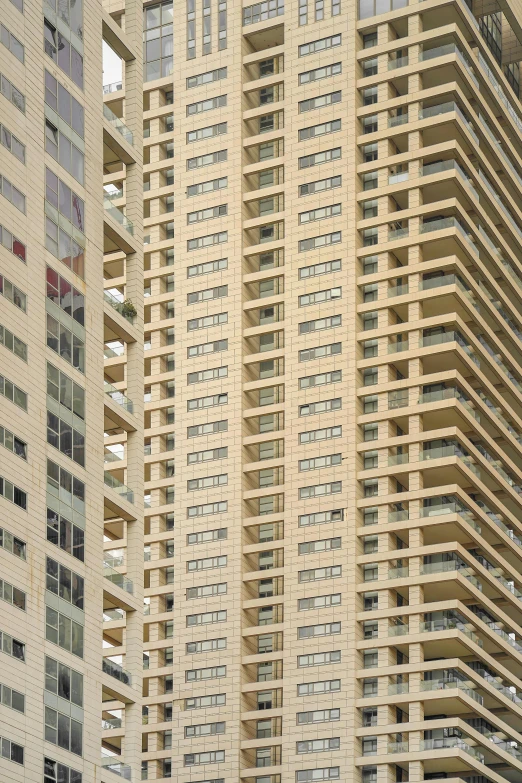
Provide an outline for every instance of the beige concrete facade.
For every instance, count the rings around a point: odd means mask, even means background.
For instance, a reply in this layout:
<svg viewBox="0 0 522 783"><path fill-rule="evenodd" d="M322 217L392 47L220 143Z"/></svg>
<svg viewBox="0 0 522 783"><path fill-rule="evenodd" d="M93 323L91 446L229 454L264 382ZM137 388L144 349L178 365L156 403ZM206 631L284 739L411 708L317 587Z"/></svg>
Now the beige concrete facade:
<svg viewBox="0 0 522 783"><path fill-rule="evenodd" d="M141 212L141 7L128 1L125 34L96 0L55 4L52 0L1 2L0 59L1 86L0 203L0 374L0 530L1 735L0 780L15 783L111 783L117 774L136 780L140 775L142 590L142 333L141 324L142 259ZM102 88L102 38L108 30L127 44L127 103L122 121L104 110ZM134 236L102 202L103 167L119 158L128 165L127 216L134 221ZM127 345L126 382L120 386L135 397L134 414L122 405L123 398L103 385L104 343L117 337ZM104 260L117 251L123 270L121 283L139 311L132 325L103 294ZM124 471L115 474L113 463L104 465L104 435L118 427L128 433ZM117 533L128 553L124 565L113 570L104 564L104 539ZM116 731L103 730L111 710L120 708L117 714L129 737L124 743L112 739ZM136 499L116 482L131 486ZM118 640L115 649L107 649L110 639ZM133 145L127 129L135 133Z"/></svg>
<svg viewBox="0 0 522 783"><path fill-rule="evenodd" d="M169 3L144 5L145 461L145 637L143 779L264 783L340 780L357 783L389 783L446 778L454 783L497 783L522 780L521 458L522 419L520 213L522 118L518 79L519 22L515 4L448 2L342 3L271 2L237 8L225 3L178 6L173 61L160 62L152 40L167 34Z"/></svg>
<svg viewBox="0 0 522 783"><path fill-rule="evenodd" d="M341 780L351 783L390 783L445 778L455 783L497 783L522 780L521 458L522 419L520 213L522 118L518 72L520 22L515 3L421 2L272 2L237 8L228 2L175 6L174 59L160 62L153 40L168 35L169 3L144 4L145 441L145 599L143 780L275 782Z"/></svg>

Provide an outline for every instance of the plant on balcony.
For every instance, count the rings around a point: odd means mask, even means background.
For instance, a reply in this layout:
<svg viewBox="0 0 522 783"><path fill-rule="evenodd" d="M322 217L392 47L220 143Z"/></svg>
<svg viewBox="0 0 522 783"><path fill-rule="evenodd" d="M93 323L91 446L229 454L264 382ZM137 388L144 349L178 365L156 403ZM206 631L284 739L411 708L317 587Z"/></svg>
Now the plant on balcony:
<svg viewBox="0 0 522 783"><path fill-rule="evenodd" d="M137 315L137 311L134 305L130 299L126 299L122 305L122 314L126 317L134 317Z"/></svg>

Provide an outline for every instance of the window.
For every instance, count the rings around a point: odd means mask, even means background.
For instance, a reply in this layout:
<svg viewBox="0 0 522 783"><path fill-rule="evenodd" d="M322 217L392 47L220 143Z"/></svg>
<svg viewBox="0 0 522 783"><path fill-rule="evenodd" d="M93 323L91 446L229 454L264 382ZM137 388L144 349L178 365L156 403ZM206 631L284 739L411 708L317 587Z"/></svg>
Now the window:
<svg viewBox="0 0 522 783"><path fill-rule="evenodd" d="M47 556L46 561L46 590L48 590L57 596L62 600L83 611L84 607L84 579L73 571Z"/></svg>
<svg viewBox="0 0 522 783"><path fill-rule="evenodd" d="M342 576L342 570L341 566L331 566L329 567L305 570L299 572L298 581L301 583L316 581L320 581L325 579L338 578Z"/></svg>
<svg viewBox="0 0 522 783"><path fill-rule="evenodd" d="M342 98L342 94L341 91L336 91L331 93L304 100L299 102L298 107L299 113L304 113L310 111L340 102Z"/></svg>
<svg viewBox="0 0 522 783"><path fill-rule="evenodd" d="M0 495L24 510L27 510L27 493L4 478L0 476Z"/></svg>
<svg viewBox="0 0 522 783"><path fill-rule="evenodd" d="M228 285L223 285L211 288L210 288L187 294L187 304L192 304L226 297L228 294Z"/></svg>
<svg viewBox="0 0 522 783"><path fill-rule="evenodd" d="M196 410L228 404L228 394L219 394L191 399L187 400L187 411Z"/></svg>
<svg viewBox="0 0 522 783"><path fill-rule="evenodd" d="M227 150L220 150L220 151L199 156L187 159L186 166L187 170L190 170L207 166L226 161L227 159Z"/></svg>
<svg viewBox="0 0 522 783"><path fill-rule="evenodd" d="M184 732L185 738L189 738L210 736L224 734L226 729L226 725L225 722L216 722L214 723L202 724L190 726L185 726Z"/></svg>
<svg viewBox="0 0 522 783"><path fill-rule="evenodd" d="M223 707L227 702L227 697L226 693L217 693L213 696L196 696L185 700L185 710L194 710L205 709L209 707Z"/></svg>
<svg viewBox="0 0 522 783"><path fill-rule="evenodd" d="M199 437L197 436L212 434L218 432L223 432L228 431L228 420L222 420L220 421L212 422L200 425L194 425L187 428L187 437Z"/></svg>
<svg viewBox="0 0 522 783"><path fill-rule="evenodd" d="M207 193L227 188L228 184L228 178L226 177L219 178L196 184L187 187L187 197L190 197ZM219 214L227 214L225 212ZM193 220L188 222L194 222Z"/></svg>
<svg viewBox="0 0 522 783"><path fill-rule="evenodd" d="M186 616L186 627L190 627L198 625L203 625L226 622L227 618L227 610L220 610L220 611L200 613Z"/></svg>
<svg viewBox="0 0 522 783"><path fill-rule="evenodd" d="M298 544L298 551L299 555L303 555L320 552L328 551L341 548L341 538L338 537L333 538L302 543Z"/></svg>
<svg viewBox="0 0 522 783"><path fill-rule="evenodd" d="M297 635L297 639L306 639L324 636L340 634L341 632L341 622L336 622L334 623L330 623L299 627Z"/></svg>
<svg viewBox="0 0 522 783"><path fill-rule="evenodd" d="M299 56L305 56L328 49L336 47L341 45L341 41L342 39L341 34L327 37L305 44L299 46Z"/></svg>
<svg viewBox="0 0 522 783"><path fill-rule="evenodd" d="M340 767L326 767L328 768L313 769L297 771L296 774L296 783L316 783L316 781L331 780L338 780L340 777Z"/></svg>
<svg viewBox="0 0 522 783"><path fill-rule="evenodd" d="M226 567L227 563L227 555L222 556L218 556L186 561L186 568L187 572L191 572L207 570Z"/></svg>
<svg viewBox="0 0 522 783"><path fill-rule="evenodd" d="M48 106L52 108L67 125L83 139L84 137L84 108L70 93L64 86L59 82L45 69L45 101Z"/></svg>
<svg viewBox="0 0 522 783"><path fill-rule="evenodd" d="M298 741L296 743L296 752L300 754L318 752L324 752L332 750L336 750L340 748L340 737L335 738L323 739L316 740Z"/></svg>
<svg viewBox="0 0 522 783"><path fill-rule="evenodd" d="M299 252L305 252L310 250L319 249L334 244L340 243L342 239L342 232L333 232L333 233L317 236L312 238L299 241Z"/></svg>
<svg viewBox="0 0 522 783"><path fill-rule="evenodd" d="M194 506L187 507L187 517L190 518L209 515L219 513L224 513L228 510L228 505L227 501L219 501L221 502L210 503Z"/></svg>
<svg viewBox="0 0 522 783"><path fill-rule="evenodd" d="M0 753L2 757L6 759L22 765L24 764L24 747L11 741L4 737L0 737Z"/></svg>
<svg viewBox="0 0 522 783"><path fill-rule="evenodd" d="M78 244L78 240L84 243L83 235L85 228L85 210L84 201L78 196L48 168L46 168L46 201L50 208L46 211L53 215L52 219L46 214L46 248L63 263L83 278L84 272L84 249L83 244Z"/></svg>
<svg viewBox="0 0 522 783"><path fill-rule="evenodd" d="M339 62L332 65L325 66L304 72L300 73L298 77L298 81L300 85L309 83L329 77L338 74L342 73L342 63Z"/></svg>
<svg viewBox="0 0 522 783"><path fill-rule="evenodd" d="M224 258L214 261L187 267L187 276L188 278L212 273L218 271L224 270L228 268L228 258Z"/></svg>
<svg viewBox="0 0 522 783"><path fill-rule="evenodd" d="M337 147L326 151L301 157L298 160L299 169L309 168L317 165L321 165L325 163L340 159L341 157L341 147Z"/></svg>
<svg viewBox="0 0 522 783"><path fill-rule="evenodd" d="M26 549L27 547L26 542L18 538L4 528L0 528L0 547L18 557L26 561Z"/></svg>
<svg viewBox="0 0 522 783"><path fill-rule="evenodd" d="M204 140L228 133L227 132L227 122L224 122L187 132L186 135L186 143L193 143L202 140Z"/></svg>
<svg viewBox="0 0 522 783"><path fill-rule="evenodd" d="M186 600L213 597L226 594L227 592L227 583L215 583L217 584L205 585L198 587L186 588Z"/></svg>
<svg viewBox="0 0 522 783"><path fill-rule="evenodd" d="M224 762L225 758L225 751L210 751L191 754L184 754L184 766L190 766Z"/></svg>
<svg viewBox="0 0 522 783"><path fill-rule="evenodd" d="M0 394L12 402L19 407L26 411L28 407L28 399L27 394L4 376L0 376Z"/></svg>
<svg viewBox="0 0 522 783"><path fill-rule="evenodd" d="M173 7L172 0L144 8L144 82L168 76L172 73L173 67Z"/></svg>
<svg viewBox="0 0 522 783"><path fill-rule="evenodd" d="M341 651L331 651L333 652L320 653L298 656L297 663L300 668L322 665L326 665L339 663L341 660Z"/></svg>
<svg viewBox="0 0 522 783"><path fill-rule="evenodd" d="M196 114L205 112L213 109L227 106L227 94L189 104L186 107L186 115L189 116Z"/></svg>
<svg viewBox="0 0 522 783"><path fill-rule="evenodd" d="M46 605L46 639L79 657L83 659L83 640L84 630L83 626L76 622L66 615Z"/></svg>
<svg viewBox="0 0 522 783"><path fill-rule="evenodd" d="M0 274L0 294L10 301L25 313L27 308L27 295L4 276Z"/></svg>
<svg viewBox="0 0 522 783"><path fill-rule="evenodd" d="M305 499L338 493L342 491L342 482L332 482L328 483L299 488L299 499Z"/></svg>
<svg viewBox="0 0 522 783"><path fill-rule="evenodd" d="M45 740L54 744L62 748L80 756L82 755L82 737L83 727L81 723L47 706L45 708Z"/></svg>
<svg viewBox="0 0 522 783"><path fill-rule="evenodd" d="M297 713L296 720L297 725L313 723L331 722L340 720L340 709L328 709L326 710L317 710Z"/></svg>
<svg viewBox="0 0 522 783"><path fill-rule="evenodd" d="M217 638L215 639L209 639L197 642L190 642L186 644L186 654L196 654L208 652L212 652L226 649L227 645L227 638Z"/></svg>
<svg viewBox="0 0 522 783"><path fill-rule="evenodd" d="M74 704L79 707L83 707L83 674L80 673L60 662L46 656L45 659L45 689L61 698Z"/></svg>
<svg viewBox="0 0 522 783"><path fill-rule="evenodd" d="M14 607L26 611L26 593L4 580L0 578L0 598Z"/></svg>
<svg viewBox="0 0 522 783"><path fill-rule="evenodd" d="M20 191L8 180L3 176L0 175L0 193L5 198L18 210L25 214L26 210L26 196Z"/></svg>
<svg viewBox="0 0 522 783"><path fill-rule="evenodd" d="M301 389L312 388L318 386L340 382L342 378L342 371L334 371L303 377L299 379L299 388Z"/></svg>
<svg viewBox="0 0 522 783"><path fill-rule="evenodd" d="M304 128L298 131L298 137L299 141L305 140L321 136L340 131L341 129L341 120L340 119Z"/></svg>
<svg viewBox="0 0 522 783"><path fill-rule="evenodd" d="M301 684L297 686L297 696L306 696L340 691L341 687L341 682L338 678L334 680L318 681L316 682Z"/></svg>
<svg viewBox="0 0 522 783"><path fill-rule="evenodd" d="M0 683L0 702L1 704L21 713L25 713L25 698L24 694L13 689L5 685Z"/></svg>
<svg viewBox="0 0 522 783"><path fill-rule="evenodd" d="M310 459L300 460L298 464L299 471L302 472L340 465L342 461L342 455L340 453L336 454L323 456Z"/></svg>
<svg viewBox="0 0 522 783"><path fill-rule="evenodd" d="M198 318L187 321L187 331L192 331L228 323L228 313L220 313L215 315ZM227 288L225 286L219 288ZM215 289L208 289L213 291Z"/></svg>
<svg viewBox="0 0 522 783"><path fill-rule="evenodd" d="M24 45L2 24L0 24L0 41L23 65L24 61Z"/></svg>
<svg viewBox="0 0 522 783"><path fill-rule="evenodd" d="M79 88L83 90L83 58L77 50L70 42L64 33L58 31L54 25L44 18L44 51L58 66L62 70L66 73ZM81 17L78 21L79 26L77 33L81 39L82 36L81 29L82 23ZM82 4L78 4L80 10Z"/></svg>
<svg viewBox="0 0 522 783"><path fill-rule="evenodd" d="M0 325L0 344L10 351L24 362L28 361L28 345L6 328Z"/></svg>
<svg viewBox="0 0 522 783"><path fill-rule="evenodd" d="M85 466L85 428L78 429L80 423L75 422L76 426L71 425L74 420L71 414L63 418L59 415L48 409L47 412L47 442L58 450L81 466ZM59 405L60 412L63 412L63 405ZM53 399L51 394L48 394L48 404L49 398ZM48 393L50 384L48 377ZM81 402L83 405L83 397Z"/></svg>
<svg viewBox="0 0 522 783"><path fill-rule="evenodd" d="M376 0L359 0L359 19L364 19L398 9L403 8L407 5L407 0L387 0L382 3L377 3Z"/></svg>
<svg viewBox="0 0 522 783"><path fill-rule="evenodd" d="M82 773L68 767L63 764L48 758L44 758L44 783L82 783Z"/></svg>
<svg viewBox="0 0 522 783"><path fill-rule="evenodd" d="M10 252L26 264L26 246L22 243L9 231L4 227L0 225L0 244Z"/></svg>
<svg viewBox="0 0 522 783"><path fill-rule="evenodd" d="M309 514L301 515L298 517L299 527L303 527L329 523L331 522L342 521L344 518L344 509L336 509L331 511L317 512Z"/></svg>
<svg viewBox="0 0 522 783"><path fill-rule="evenodd" d="M336 188L341 186L343 177L339 176L332 177L305 184L299 186L299 196L303 196ZM339 270L341 267L341 260L335 261L303 268L306 269L313 269L314 267L328 267L328 265L337 264ZM302 274L302 268L299 271L299 278L302 279L313 275ZM328 271L333 271L331 267L317 274L324 274Z"/></svg>
<svg viewBox="0 0 522 783"><path fill-rule="evenodd" d="M342 407L342 398L334 398L324 401L302 405L299 406L299 416L306 416L315 415L336 410L340 410Z"/></svg>
<svg viewBox="0 0 522 783"><path fill-rule="evenodd" d="M227 78L227 68L223 67L215 70L209 71L190 77L186 78L186 88L188 89L211 83L220 80Z"/></svg>
<svg viewBox="0 0 522 783"><path fill-rule="evenodd" d="M0 91L4 97L23 113L25 113L25 96L2 74L0 74Z"/></svg>
<svg viewBox="0 0 522 783"><path fill-rule="evenodd" d="M199 681L224 677L226 676L226 666L217 666L213 667L189 670L185 671L185 678L186 682L190 682Z"/></svg>
<svg viewBox="0 0 522 783"><path fill-rule="evenodd" d="M227 203L214 207L187 213L187 224L190 224L204 221L227 215L228 211Z"/></svg>
<svg viewBox="0 0 522 783"><path fill-rule="evenodd" d="M186 539L187 545L195 545L203 543L209 543L214 541L225 540L227 539L227 528L217 528L217 529L195 533L191 533L187 534Z"/></svg>
<svg viewBox="0 0 522 783"><path fill-rule="evenodd" d="M284 14L284 0L262 0L264 1L243 8L243 25L249 25L275 17Z"/></svg>
<svg viewBox="0 0 522 783"><path fill-rule="evenodd" d="M25 164L25 145L20 142L6 127L5 125L0 124L0 143L17 158L23 163Z"/></svg>
<svg viewBox="0 0 522 783"><path fill-rule="evenodd" d="M212 234L193 239L187 241L187 249L188 251L200 249L214 245L225 243L228 241L228 231Z"/></svg>
<svg viewBox="0 0 522 783"><path fill-rule="evenodd" d="M228 377L228 366L220 366L222 367L212 368L207 370L190 373L187 376L187 384L192 385L202 382L206 382Z"/></svg>
<svg viewBox="0 0 522 783"><path fill-rule="evenodd" d="M25 662L25 643L22 642L9 635L4 632L0 631L0 651L20 661Z"/></svg>
<svg viewBox="0 0 522 783"><path fill-rule="evenodd" d="M188 347L187 350L187 358L191 358L218 352L226 351L228 348L228 340L225 339Z"/></svg>
<svg viewBox="0 0 522 783"><path fill-rule="evenodd" d="M342 288L340 287L333 288L310 293L311 294L300 295L298 301L300 307L308 306L338 299L342 297ZM300 213L303 214L311 214L309 213Z"/></svg>

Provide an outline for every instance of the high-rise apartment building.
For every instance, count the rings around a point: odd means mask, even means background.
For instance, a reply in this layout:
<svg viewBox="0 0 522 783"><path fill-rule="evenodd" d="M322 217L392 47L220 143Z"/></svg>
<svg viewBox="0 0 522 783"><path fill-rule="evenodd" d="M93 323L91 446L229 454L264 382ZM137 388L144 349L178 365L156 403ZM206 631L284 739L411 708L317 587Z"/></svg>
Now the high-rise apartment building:
<svg viewBox="0 0 522 783"><path fill-rule="evenodd" d="M401 0L269 0L241 7L229 0L165 2L144 7L145 442L146 566L143 779L176 778L184 783L304 783L329 780L369 783L447 779L455 783L500 783L522 781L522 460L522 275L521 259L522 113L519 62L522 58L522 9L518 0L430 0L408 3Z"/></svg>
<svg viewBox="0 0 522 783"><path fill-rule="evenodd" d="M118 775L139 780L141 742L142 528L142 369L141 100L141 7L133 0L111 4L111 13L96 0L2 0L0 16L0 707L0 781L6 783L110 783ZM126 60L126 94L114 112L102 104L102 35ZM127 219L116 204L102 199L104 175L118 170L125 181ZM104 553L104 538L127 552L117 562ZM104 295L104 267L122 296ZM108 358L104 388L104 358L114 341L119 341L118 359ZM104 432L108 437L104 467Z"/></svg>

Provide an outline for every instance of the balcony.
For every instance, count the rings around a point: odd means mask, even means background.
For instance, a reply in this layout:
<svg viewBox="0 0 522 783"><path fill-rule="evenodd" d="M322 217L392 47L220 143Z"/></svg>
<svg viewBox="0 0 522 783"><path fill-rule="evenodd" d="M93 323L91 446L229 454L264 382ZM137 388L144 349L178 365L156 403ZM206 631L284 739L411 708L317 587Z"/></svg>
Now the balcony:
<svg viewBox="0 0 522 783"><path fill-rule="evenodd" d="M103 577L124 591L130 594L134 594L134 588L132 580L128 579L125 575L120 573L109 565L104 563L103 570Z"/></svg>
<svg viewBox="0 0 522 783"><path fill-rule="evenodd" d="M111 203L110 199L104 198L103 204L105 212L112 217L112 219L119 223L132 237L134 233L134 227L132 222L118 209Z"/></svg>
<svg viewBox="0 0 522 783"><path fill-rule="evenodd" d="M419 751L429 751L447 749L458 749L463 751L484 765L485 761L484 754L480 752L477 748L471 746L462 739L458 737L443 737L439 738L420 740Z"/></svg>
<svg viewBox="0 0 522 783"><path fill-rule="evenodd" d="M123 498L128 502L132 504L134 503L134 493L129 488L107 471L104 471L104 481L105 485L109 487L116 492L119 496Z"/></svg>
<svg viewBox="0 0 522 783"><path fill-rule="evenodd" d="M127 320L132 324L134 323L136 312L134 308L128 302L120 301L114 296L107 291L104 291L104 300ZM103 200L107 200L106 195Z"/></svg>
<svg viewBox="0 0 522 783"><path fill-rule="evenodd" d="M101 761L101 765L103 769L113 773L117 775L126 780L131 780L131 773L132 771L130 766L123 763L115 760L114 757L102 757Z"/></svg>
<svg viewBox="0 0 522 783"><path fill-rule="evenodd" d="M134 142L132 133L122 120L111 110L107 104L103 104L103 114L105 118L109 123L125 140L129 145L133 146Z"/></svg>
<svg viewBox="0 0 522 783"><path fill-rule="evenodd" d="M123 90L123 85L122 81L117 81L103 86L103 94L106 95L115 92Z"/></svg>
<svg viewBox="0 0 522 783"><path fill-rule="evenodd" d="M103 672L118 680L120 682L128 686L132 686L132 678L130 673L122 668L122 666L106 658L102 658L102 668Z"/></svg>

